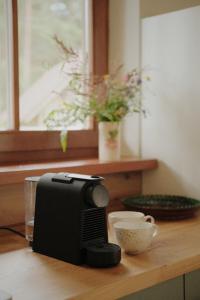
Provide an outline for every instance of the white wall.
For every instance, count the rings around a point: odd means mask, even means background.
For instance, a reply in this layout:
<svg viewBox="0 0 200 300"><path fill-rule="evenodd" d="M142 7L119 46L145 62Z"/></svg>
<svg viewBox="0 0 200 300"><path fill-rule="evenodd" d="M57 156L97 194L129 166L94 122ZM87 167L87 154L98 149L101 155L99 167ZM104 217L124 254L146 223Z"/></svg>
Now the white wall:
<svg viewBox="0 0 200 300"><path fill-rule="evenodd" d="M110 23L109 24L110 29L109 34L109 54L110 70L119 65L123 63L126 71L130 70L135 67L139 67L140 59L140 50L139 43L140 31L139 24L140 26L139 0L110 0L110 5L109 9L110 13L109 18ZM136 113L136 115L129 117L123 122L122 131L123 132L122 139L122 156L138 156L140 152L139 116Z"/></svg>
<svg viewBox="0 0 200 300"><path fill-rule="evenodd" d="M148 116L142 123L142 151L143 157L154 157L159 159L159 170L150 172L144 175L143 188L143 193L163 193L182 194L199 198L200 200L200 136L199 132L200 124L200 6L195 7L158 16L146 18L142 23L142 58L143 66L148 67L151 78L151 87L149 91L145 90L145 103L150 112Z"/></svg>

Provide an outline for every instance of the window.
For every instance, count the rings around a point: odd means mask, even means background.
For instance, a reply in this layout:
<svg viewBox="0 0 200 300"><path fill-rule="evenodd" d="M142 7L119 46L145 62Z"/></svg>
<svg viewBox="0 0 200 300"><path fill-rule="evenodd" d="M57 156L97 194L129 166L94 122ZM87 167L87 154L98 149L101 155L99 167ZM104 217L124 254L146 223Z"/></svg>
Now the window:
<svg viewBox="0 0 200 300"><path fill-rule="evenodd" d="M89 28L85 26L85 20L88 19L88 1L78 0L74 1L68 0L47 0L43 1L39 0L18 0L18 17L19 39L19 70L20 98L20 130L37 130L46 129L45 125L43 121L50 111L59 105L59 99L64 96L64 92L66 87L66 78L62 72L63 58L53 38L55 35L67 45L71 47L83 55L87 54L89 41L87 32Z"/></svg>
<svg viewBox="0 0 200 300"><path fill-rule="evenodd" d="M94 156L97 154L97 134L94 127L88 130L83 126L78 130L69 132L69 148L67 156L60 151L59 140L59 132L47 132L43 122L44 118L55 106L59 98L57 94L62 93L64 86L60 68L62 60L52 36L56 34L67 44L81 51L88 51L92 45L89 57L93 54L92 62L93 72L97 74L107 73L107 32L108 0L25 0L0 0L0 75L2 79L0 85L0 162L14 161L54 159Z"/></svg>
<svg viewBox="0 0 200 300"><path fill-rule="evenodd" d="M1 77L0 84L0 130L4 130L8 129L12 127L11 107L12 93L12 78L11 74L12 70L11 68L12 64L12 27L11 18L9 13L11 8L9 1L1 1L0 2L0 79Z"/></svg>

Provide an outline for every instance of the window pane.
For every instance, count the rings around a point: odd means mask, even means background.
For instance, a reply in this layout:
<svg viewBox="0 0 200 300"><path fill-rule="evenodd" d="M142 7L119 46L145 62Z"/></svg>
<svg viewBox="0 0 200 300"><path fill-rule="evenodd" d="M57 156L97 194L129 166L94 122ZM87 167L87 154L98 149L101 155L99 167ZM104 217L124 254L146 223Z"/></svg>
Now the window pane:
<svg viewBox="0 0 200 300"><path fill-rule="evenodd" d="M0 0L0 130L3 130L10 129L11 125L10 114L11 116L10 110L11 108L9 104L10 102L10 98L12 90L11 85L11 81L9 77L10 75L10 53L11 40L8 40L12 37L9 33L10 28L9 1Z"/></svg>
<svg viewBox="0 0 200 300"><path fill-rule="evenodd" d="M83 52L85 43L84 38L85 34L84 29L85 25L84 6L85 0L31 0L18 0L19 30L19 43L20 87L20 125L22 130L38 130L46 128L44 122L45 117L52 109L56 108L60 100L60 95L65 90L66 80L63 79L64 74L61 70L63 65L62 56L53 38L56 34L66 45ZM83 128L83 124L78 124L75 129Z"/></svg>

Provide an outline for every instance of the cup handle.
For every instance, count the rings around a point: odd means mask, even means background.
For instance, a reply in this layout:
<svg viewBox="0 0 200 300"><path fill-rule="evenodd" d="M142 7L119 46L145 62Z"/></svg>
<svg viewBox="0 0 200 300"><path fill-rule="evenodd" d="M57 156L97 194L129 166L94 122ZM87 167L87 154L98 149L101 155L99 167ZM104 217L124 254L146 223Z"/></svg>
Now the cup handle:
<svg viewBox="0 0 200 300"><path fill-rule="evenodd" d="M149 215L147 215L144 217L145 221L149 222L153 224L155 223L155 219L151 216Z"/></svg>

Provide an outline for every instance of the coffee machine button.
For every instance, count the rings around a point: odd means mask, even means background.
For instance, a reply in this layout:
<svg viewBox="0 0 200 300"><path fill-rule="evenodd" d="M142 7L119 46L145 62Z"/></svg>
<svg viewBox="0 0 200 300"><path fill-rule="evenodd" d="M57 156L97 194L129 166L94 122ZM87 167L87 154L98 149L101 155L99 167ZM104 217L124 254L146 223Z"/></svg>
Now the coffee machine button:
<svg viewBox="0 0 200 300"><path fill-rule="evenodd" d="M105 207L108 205L109 201L109 195L107 189L101 184L90 185L86 193L86 201L92 205L94 207Z"/></svg>

